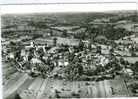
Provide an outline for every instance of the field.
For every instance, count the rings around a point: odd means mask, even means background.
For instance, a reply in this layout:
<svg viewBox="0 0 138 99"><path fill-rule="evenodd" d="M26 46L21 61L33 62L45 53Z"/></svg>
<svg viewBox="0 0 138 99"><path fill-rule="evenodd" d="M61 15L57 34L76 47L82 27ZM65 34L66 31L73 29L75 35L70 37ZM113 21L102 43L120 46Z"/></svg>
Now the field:
<svg viewBox="0 0 138 99"><path fill-rule="evenodd" d="M130 63L136 63L134 62L138 61L138 57L122 57Z"/></svg>
<svg viewBox="0 0 138 99"><path fill-rule="evenodd" d="M79 92L80 96L80 97L84 98L103 97L126 97L131 96L131 94L129 90L127 88L126 84L123 79L119 79L121 78L119 77L113 80L106 80L97 82L93 81L68 81L52 79L49 78L45 79L39 77L35 78L32 78L26 74L22 73L20 73L16 71L9 75L8 74L6 79L4 73L3 74L3 79L4 85L3 90L4 94L3 95L4 99L13 99L13 96L17 93L19 93L22 98L23 96L23 99L44 99L46 98L54 95L54 91L56 90L60 91L60 96L66 98L66 97L70 98L75 96L72 96L72 92ZM12 71L12 68L7 65L6 65L3 70L5 70L2 72L6 72L6 68L9 72L10 68Z"/></svg>

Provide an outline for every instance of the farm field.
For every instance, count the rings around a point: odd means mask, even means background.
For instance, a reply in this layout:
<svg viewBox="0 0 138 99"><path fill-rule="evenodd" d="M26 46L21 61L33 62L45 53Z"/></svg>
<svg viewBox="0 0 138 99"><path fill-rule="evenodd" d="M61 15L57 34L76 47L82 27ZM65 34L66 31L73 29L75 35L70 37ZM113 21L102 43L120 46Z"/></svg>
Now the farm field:
<svg viewBox="0 0 138 99"><path fill-rule="evenodd" d="M124 59L131 63L135 63L138 59L138 57L123 57Z"/></svg>
<svg viewBox="0 0 138 99"><path fill-rule="evenodd" d="M49 78L45 79L39 77L35 78L32 78L28 76L29 75L22 73L16 72L12 74L6 82L3 89L4 93L3 95L4 99L13 99L13 96L17 93L19 93L22 98L23 96L23 99L44 99L46 98L54 95L54 90L59 90L60 92L60 96L66 98L66 97L70 98L74 96L71 95L71 92L76 92L79 90L80 97L82 98L86 98L103 97L128 97L131 95L128 90L126 85L123 79L117 78L113 80L106 80L97 82L93 81L68 81L52 79Z"/></svg>

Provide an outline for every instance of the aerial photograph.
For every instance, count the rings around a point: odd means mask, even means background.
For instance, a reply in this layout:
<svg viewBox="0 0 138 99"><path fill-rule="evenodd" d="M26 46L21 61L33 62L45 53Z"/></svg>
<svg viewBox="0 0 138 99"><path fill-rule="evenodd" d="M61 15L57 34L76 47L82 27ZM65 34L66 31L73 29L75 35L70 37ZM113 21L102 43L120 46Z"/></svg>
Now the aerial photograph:
<svg viewBox="0 0 138 99"><path fill-rule="evenodd" d="M3 14L1 17L1 44L2 48L1 52L2 56L2 75L3 97L5 99L49 99L62 98L66 99L73 98L102 98L125 97L138 97L138 17L137 10L118 10L116 11L92 12L56 12L43 13L9 14Z"/></svg>

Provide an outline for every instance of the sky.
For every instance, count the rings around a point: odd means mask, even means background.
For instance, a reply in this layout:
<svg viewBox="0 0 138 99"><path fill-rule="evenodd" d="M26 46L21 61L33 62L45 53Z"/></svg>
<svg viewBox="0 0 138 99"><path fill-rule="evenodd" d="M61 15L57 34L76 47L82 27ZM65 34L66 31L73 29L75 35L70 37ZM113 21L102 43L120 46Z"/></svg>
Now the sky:
<svg viewBox="0 0 138 99"><path fill-rule="evenodd" d="M0 3L1 4L15 4L28 3L58 3L56 2L60 3L64 3L62 2L66 3L70 3L75 2L73 3L80 2L82 3L87 2L137 2L137 0L1 0Z"/></svg>
<svg viewBox="0 0 138 99"><path fill-rule="evenodd" d="M92 4L44 4L38 5L40 4L34 5L1 5L1 9L0 10L1 14L11 14L16 13L20 14L27 13L35 13L50 12L102 12L106 11L119 10L136 10L137 8L137 4L135 3L101 3L99 4L96 3Z"/></svg>

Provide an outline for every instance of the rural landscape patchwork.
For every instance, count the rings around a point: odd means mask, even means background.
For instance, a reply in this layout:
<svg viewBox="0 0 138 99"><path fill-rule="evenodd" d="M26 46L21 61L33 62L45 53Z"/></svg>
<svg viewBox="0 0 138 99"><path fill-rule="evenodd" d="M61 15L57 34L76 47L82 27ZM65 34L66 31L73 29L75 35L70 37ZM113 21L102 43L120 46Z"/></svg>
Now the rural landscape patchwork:
<svg viewBox="0 0 138 99"><path fill-rule="evenodd" d="M138 19L138 15L136 10L121 10L119 11L95 12L91 12L49 13L16 14L5 14L1 16L1 33L2 55L2 73L3 99L37 99L60 98L99 98L126 97L138 97Z"/></svg>

